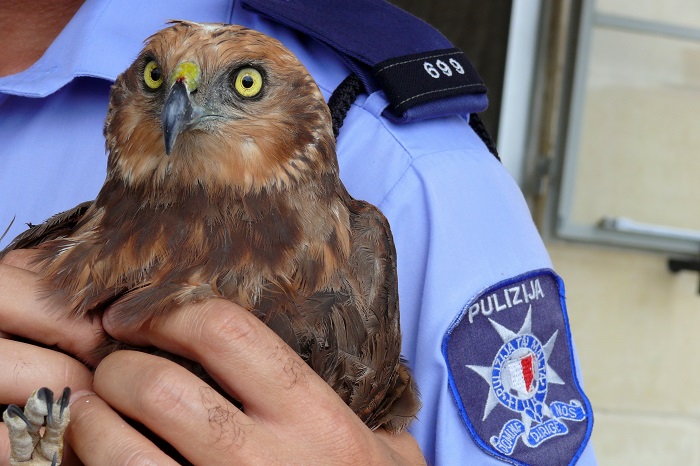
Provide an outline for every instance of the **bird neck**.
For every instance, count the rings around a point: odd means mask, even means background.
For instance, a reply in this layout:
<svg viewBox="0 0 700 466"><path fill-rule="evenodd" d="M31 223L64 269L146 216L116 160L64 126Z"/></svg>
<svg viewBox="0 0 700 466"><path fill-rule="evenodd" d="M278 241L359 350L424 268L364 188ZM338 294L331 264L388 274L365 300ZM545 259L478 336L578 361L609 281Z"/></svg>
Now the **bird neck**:
<svg viewBox="0 0 700 466"><path fill-rule="evenodd" d="M294 275L301 262L314 271L316 278L310 282L317 285L329 282L336 263L347 260L350 248L350 223L348 210L337 190L338 178L331 175L318 177L316 183L306 183L278 190L268 189L243 193L232 189L213 191L200 186L191 188L179 194L155 193L148 189L108 180L96 201L96 207L103 212L101 230L110 232L110 249L118 251L123 247L138 245L142 249L165 251L162 257L184 264L211 264L220 268L222 260L231 269L253 269L259 274L271 277L280 271Z"/></svg>

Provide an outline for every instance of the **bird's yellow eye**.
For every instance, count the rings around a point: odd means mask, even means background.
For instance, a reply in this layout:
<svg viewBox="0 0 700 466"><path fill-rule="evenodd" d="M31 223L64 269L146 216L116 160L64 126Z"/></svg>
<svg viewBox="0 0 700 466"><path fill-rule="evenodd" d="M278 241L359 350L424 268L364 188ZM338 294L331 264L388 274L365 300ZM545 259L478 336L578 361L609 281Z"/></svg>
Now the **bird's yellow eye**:
<svg viewBox="0 0 700 466"><path fill-rule="evenodd" d="M159 88L163 82L163 77L162 72L157 62L152 60L148 62L144 70L144 81L149 88L154 90Z"/></svg>
<svg viewBox="0 0 700 466"><path fill-rule="evenodd" d="M243 97L248 97L246 98L254 97L260 93L263 83L263 78L260 72L253 68L242 68L236 75L234 83L234 87L237 93Z"/></svg>

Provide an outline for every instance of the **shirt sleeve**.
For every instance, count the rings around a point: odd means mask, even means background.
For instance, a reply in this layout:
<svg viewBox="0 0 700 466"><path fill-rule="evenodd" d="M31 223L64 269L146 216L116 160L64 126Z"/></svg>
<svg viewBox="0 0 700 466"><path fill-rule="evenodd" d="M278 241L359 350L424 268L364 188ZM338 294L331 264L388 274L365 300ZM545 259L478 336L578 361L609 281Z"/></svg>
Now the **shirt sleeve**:
<svg viewBox="0 0 700 466"><path fill-rule="evenodd" d="M339 155L342 178L352 196L375 203L390 221L397 250L403 352L414 372L421 394L423 407L411 429L421 446L429 464L465 464L504 464L475 441L465 423L449 383L450 374L442 346L445 336L474 298L494 284L535 271L551 269L551 263L520 190L498 160L489 153L484 144L460 116L431 120L409 125L395 125L380 117L382 95L373 95L358 101L349 114L339 136ZM596 464L590 447L577 457L579 464ZM481 399L486 407L488 385L483 385Z"/></svg>

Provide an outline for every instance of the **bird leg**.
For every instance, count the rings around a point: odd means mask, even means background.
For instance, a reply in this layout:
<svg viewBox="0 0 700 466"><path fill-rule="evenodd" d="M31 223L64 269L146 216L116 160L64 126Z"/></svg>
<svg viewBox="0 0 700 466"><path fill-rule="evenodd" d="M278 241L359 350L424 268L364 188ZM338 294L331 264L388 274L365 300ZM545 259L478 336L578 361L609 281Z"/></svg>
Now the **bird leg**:
<svg viewBox="0 0 700 466"><path fill-rule="evenodd" d="M10 405L2 415L9 432L11 450L10 465L15 466L58 466L62 460L63 446L63 435L70 419L69 406L70 388L66 387L63 391L60 400L53 401L53 392L47 388L36 390L29 398L23 410L15 405Z"/></svg>

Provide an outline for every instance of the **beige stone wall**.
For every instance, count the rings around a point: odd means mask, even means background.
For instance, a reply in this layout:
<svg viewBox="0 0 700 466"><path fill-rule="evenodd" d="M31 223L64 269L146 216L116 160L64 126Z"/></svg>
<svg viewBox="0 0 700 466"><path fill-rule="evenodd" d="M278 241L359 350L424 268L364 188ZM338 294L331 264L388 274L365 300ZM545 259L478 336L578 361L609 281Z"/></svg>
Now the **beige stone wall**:
<svg viewBox="0 0 700 466"><path fill-rule="evenodd" d="M700 302L698 275L686 272L675 275L666 270L666 256L604 247L550 241L547 245L556 269L565 280L570 321L582 367L585 388L595 411L594 444L600 465L700 465Z"/></svg>

